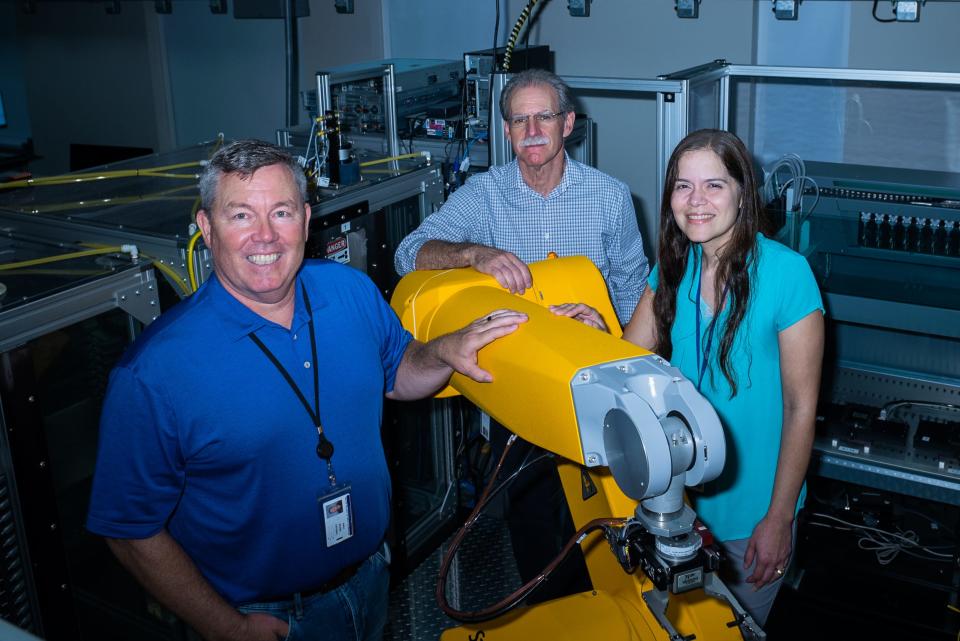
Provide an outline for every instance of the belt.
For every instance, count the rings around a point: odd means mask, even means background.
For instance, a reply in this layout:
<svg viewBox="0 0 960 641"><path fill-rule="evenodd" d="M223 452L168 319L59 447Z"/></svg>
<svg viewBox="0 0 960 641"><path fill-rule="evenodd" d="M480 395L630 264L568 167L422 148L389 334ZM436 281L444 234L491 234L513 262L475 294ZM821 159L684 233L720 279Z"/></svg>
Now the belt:
<svg viewBox="0 0 960 641"><path fill-rule="evenodd" d="M343 568L332 577L318 587L279 597L269 597L260 599L260 602L284 602L293 601L298 593L301 599L306 599L313 596L333 591L345 584L356 574L359 569L368 559L362 559L362 560Z"/></svg>

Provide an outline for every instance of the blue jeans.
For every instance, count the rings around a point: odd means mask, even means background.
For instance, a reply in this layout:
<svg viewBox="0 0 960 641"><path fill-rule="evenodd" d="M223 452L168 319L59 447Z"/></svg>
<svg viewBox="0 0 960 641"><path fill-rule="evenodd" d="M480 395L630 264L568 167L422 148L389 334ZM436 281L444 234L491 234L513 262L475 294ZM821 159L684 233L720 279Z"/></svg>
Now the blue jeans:
<svg viewBox="0 0 960 641"><path fill-rule="evenodd" d="M344 584L329 592L316 594L304 599L297 593L291 600L244 604L238 608L242 613L266 613L288 622L289 630L286 641L381 641L388 614L388 598L389 576L388 567L382 548L361 565L354 576Z"/></svg>

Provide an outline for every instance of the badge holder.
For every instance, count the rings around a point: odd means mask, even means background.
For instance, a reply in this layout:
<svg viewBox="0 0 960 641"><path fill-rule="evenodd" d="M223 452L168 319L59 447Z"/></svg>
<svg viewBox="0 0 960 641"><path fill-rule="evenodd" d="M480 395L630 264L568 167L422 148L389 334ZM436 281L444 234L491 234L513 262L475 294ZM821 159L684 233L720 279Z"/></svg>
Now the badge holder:
<svg viewBox="0 0 960 641"><path fill-rule="evenodd" d="M318 503L325 534L325 544L328 549L354 536L354 513L352 501L352 488L350 482L338 483L332 463L333 447L332 443L319 431L319 441L317 447L317 455L326 461L329 481L329 490L318 496Z"/></svg>

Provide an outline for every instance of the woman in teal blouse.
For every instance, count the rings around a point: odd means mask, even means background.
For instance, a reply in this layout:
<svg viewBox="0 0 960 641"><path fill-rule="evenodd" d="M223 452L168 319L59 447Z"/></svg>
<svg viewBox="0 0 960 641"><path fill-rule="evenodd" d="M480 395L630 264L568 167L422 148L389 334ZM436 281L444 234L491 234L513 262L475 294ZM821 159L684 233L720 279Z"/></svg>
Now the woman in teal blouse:
<svg viewBox="0 0 960 641"><path fill-rule="evenodd" d="M737 136L721 130L701 130L688 135L676 148L669 161L661 208L658 264L649 277L649 284L623 337L672 361L715 407L727 436L727 459L723 474L693 498L696 511L723 546L727 563L721 576L751 615L763 626L775 598L794 548L794 518L803 501L804 480L812 445L824 339L823 307L817 284L805 258L761 234L763 212L749 154Z"/></svg>

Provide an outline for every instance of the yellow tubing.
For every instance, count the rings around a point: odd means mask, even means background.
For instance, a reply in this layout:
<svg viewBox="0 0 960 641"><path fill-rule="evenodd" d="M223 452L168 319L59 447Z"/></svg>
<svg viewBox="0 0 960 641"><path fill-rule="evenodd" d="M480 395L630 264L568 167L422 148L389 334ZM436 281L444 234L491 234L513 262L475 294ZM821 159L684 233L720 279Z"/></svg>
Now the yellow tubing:
<svg viewBox="0 0 960 641"><path fill-rule="evenodd" d="M191 292L196 292L199 286L195 272L193 256L196 244L203 233L199 230L193 234L189 240L186 251L186 258L189 282Z"/></svg>
<svg viewBox="0 0 960 641"><path fill-rule="evenodd" d="M155 167L133 169L58 175L49 177L32 178L4 183L0 183L0 190L28 186L42 186L72 184L83 182L97 181L107 179L144 176L151 177L186 178L197 179L197 174L176 174L164 173L171 170L189 167L197 167L201 165L200 160Z"/></svg>
<svg viewBox="0 0 960 641"><path fill-rule="evenodd" d="M423 156L423 152L414 152L375 160L367 161L360 163L361 168L377 165L393 161Z"/></svg>
<svg viewBox="0 0 960 641"><path fill-rule="evenodd" d="M189 288L188 284L183 281L182 277L173 269L169 266L163 263L159 259L155 259L145 254L141 254L142 257L151 259L155 267L166 275L173 283L177 285L184 295L188 296L192 293Z"/></svg>
<svg viewBox="0 0 960 641"><path fill-rule="evenodd" d="M78 251L59 255L27 260L11 263L0 264L0 270L13 270L21 268L56 262L89 256L113 253L120 253L122 249L118 246L109 247Z"/></svg>

